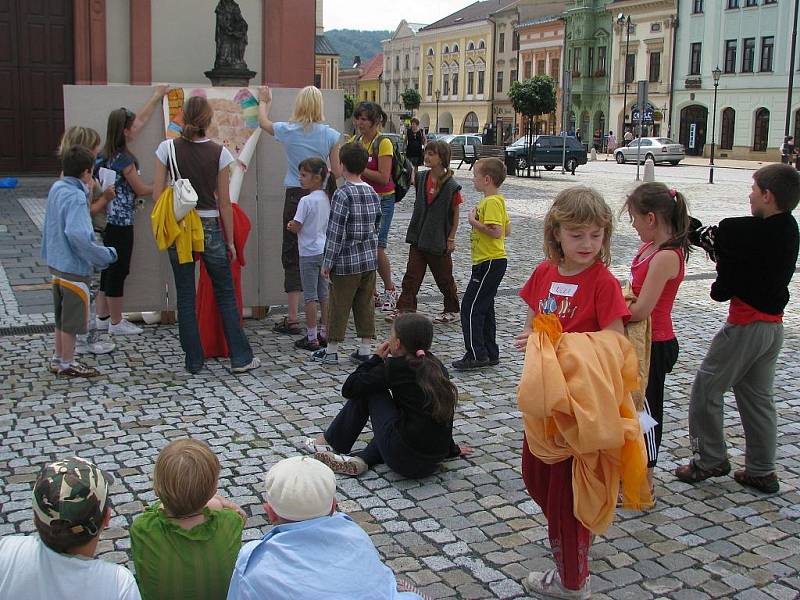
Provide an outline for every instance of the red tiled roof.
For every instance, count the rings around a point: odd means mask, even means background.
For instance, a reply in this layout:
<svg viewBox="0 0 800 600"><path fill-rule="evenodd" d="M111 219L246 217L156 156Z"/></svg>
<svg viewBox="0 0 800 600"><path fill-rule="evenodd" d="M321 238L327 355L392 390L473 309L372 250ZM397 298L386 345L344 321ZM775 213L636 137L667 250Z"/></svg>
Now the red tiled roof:
<svg viewBox="0 0 800 600"><path fill-rule="evenodd" d="M367 64L363 66L363 73L359 80L377 80L382 74L384 55L383 53L379 53L369 60Z"/></svg>

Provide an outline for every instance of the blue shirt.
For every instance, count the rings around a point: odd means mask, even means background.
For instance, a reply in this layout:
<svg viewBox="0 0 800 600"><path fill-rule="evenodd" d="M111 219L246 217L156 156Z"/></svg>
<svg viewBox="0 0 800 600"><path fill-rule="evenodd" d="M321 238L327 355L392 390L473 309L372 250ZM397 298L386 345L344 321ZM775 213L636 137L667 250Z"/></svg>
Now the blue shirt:
<svg viewBox="0 0 800 600"><path fill-rule="evenodd" d="M422 600L419 595L409 592L396 592L397 583L393 572L381 562L379 555L367 534L345 514L338 513L306 521L277 525L259 541L250 542L241 549L229 587L227 600L388 600Z"/></svg>
<svg viewBox="0 0 800 600"><path fill-rule="evenodd" d="M119 226L132 226L134 222L134 215L136 194L124 174L125 170L132 164L138 172L138 164L133 156L125 152L120 152L109 160L101 155L96 162L96 170L101 166L115 171L117 175L114 185L115 196L106 207L107 223Z"/></svg>
<svg viewBox="0 0 800 600"><path fill-rule="evenodd" d="M102 270L117 260L117 254L114 248L102 246L96 243L88 206L88 197L81 181L73 177L64 177L53 184L48 194L43 231L41 254L48 266L64 273L90 277L94 269Z"/></svg>
<svg viewBox="0 0 800 600"><path fill-rule="evenodd" d="M315 123L305 126L301 123L289 122L274 122L273 126L275 139L281 143L288 163L287 173L284 180L285 187L300 187L298 166L303 160L313 157L318 157L328 162L331 150L340 140L342 134L328 125L320 123Z"/></svg>

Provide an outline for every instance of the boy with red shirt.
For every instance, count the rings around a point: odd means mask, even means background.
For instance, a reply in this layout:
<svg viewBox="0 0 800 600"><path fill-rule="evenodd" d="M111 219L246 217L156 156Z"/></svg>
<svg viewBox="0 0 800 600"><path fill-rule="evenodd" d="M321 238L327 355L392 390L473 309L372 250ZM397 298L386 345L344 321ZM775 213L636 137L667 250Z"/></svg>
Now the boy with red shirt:
<svg viewBox="0 0 800 600"><path fill-rule="evenodd" d="M734 472L734 479L739 483L771 494L779 490L779 482L775 470L777 423L773 394L773 386L776 362L783 342L782 313L789 299L788 286L796 267L800 237L797 223L791 213L800 198L800 174L788 165L770 164L754 172L750 203L752 217L725 218L718 226L697 227L691 237L692 243L703 247L717 264L717 277L711 288L711 298L721 302L730 300L728 320L712 342L693 383L689 413L689 435L695 457L689 462L674 471L678 479L691 483L729 474L730 470L723 430L723 394L733 388L745 435L745 468Z"/></svg>

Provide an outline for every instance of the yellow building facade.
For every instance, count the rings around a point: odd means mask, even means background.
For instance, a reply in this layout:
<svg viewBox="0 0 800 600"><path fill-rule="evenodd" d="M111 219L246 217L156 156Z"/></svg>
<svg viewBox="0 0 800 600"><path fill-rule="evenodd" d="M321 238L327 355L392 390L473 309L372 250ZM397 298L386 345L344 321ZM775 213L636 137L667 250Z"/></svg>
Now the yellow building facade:
<svg viewBox="0 0 800 600"><path fill-rule="evenodd" d="M357 90L356 102L367 101L381 103L381 87L384 57L383 53L379 53L367 62L363 67L363 73L358 81Z"/></svg>

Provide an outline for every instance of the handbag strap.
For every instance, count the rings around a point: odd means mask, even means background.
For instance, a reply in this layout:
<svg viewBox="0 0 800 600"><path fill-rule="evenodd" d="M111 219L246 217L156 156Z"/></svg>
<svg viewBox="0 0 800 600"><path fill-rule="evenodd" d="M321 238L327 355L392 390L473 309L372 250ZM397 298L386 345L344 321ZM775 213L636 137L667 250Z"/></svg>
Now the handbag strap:
<svg viewBox="0 0 800 600"><path fill-rule="evenodd" d="M181 178L181 176L177 166L177 159L176 157L174 139L170 139L168 145L168 154L173 177L173 182Z"/></svg>

